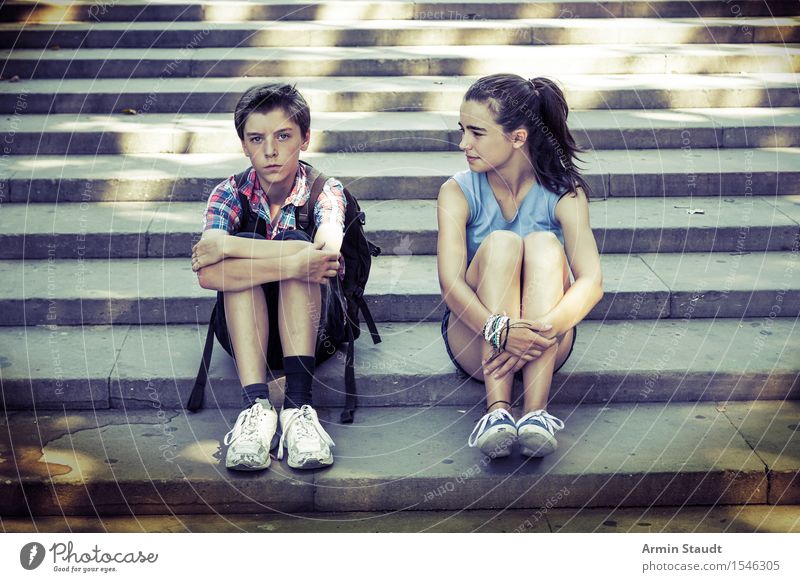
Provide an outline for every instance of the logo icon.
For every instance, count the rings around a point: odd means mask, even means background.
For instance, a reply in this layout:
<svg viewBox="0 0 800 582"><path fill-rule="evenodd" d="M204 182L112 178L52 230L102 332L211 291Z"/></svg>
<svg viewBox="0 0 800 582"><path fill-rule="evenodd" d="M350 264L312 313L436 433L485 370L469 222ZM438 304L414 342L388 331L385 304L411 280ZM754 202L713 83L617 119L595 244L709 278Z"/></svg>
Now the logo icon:
<svg viewBox="0 0 800 582"><path fill-rule="evenodd" d="M33 570L39 567L43 561L46 553L43 545L36 542L32 542L23 546L23 547L20 553L20 562L23 568L27 570Z"/></svg>

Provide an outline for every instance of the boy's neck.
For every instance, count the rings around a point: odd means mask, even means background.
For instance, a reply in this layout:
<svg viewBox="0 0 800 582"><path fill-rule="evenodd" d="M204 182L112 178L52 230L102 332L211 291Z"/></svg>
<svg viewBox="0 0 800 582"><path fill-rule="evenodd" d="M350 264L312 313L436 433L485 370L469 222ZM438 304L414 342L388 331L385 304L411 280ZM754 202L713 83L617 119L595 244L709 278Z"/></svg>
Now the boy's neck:
<svg viewBox="0 0 800 582"><path fill-rule="evenodd" d="M297 170L289 174L286 179L280 182L275 182L267 181L257 173L260 186L262 191L270 204L282 204L292 190L296 178Z"/></svg>

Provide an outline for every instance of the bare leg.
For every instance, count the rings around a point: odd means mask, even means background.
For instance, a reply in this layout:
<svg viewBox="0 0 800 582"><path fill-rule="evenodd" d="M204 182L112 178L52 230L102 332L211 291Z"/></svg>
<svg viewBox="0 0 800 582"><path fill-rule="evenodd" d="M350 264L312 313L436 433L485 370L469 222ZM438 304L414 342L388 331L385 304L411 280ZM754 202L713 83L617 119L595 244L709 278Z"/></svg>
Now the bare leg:
<svg viewBox="0 0 800 582"><path fill-rule="evenodd" d="M466 273L466 282L473 289L484 306L495 314L505 312L512 318L518 318L520 313L520 281L523 253L523 241L517 234L507 231L495 231L484 239ZM454 355L461 366L475 378L484 379L486 383L487 405L499 401L511 401L511 394L514 378L511 374L499 380L492 378L483 378L482 361L489 358L493 350L482 337L476 334L453 314L451 314L448 330L448 340ZM489 409L502 408L511 409L507 404L497 404Z"/></svg>
<svg viewBox="0 0 800 582"><path fill-rule="evenodd" d="M522 313L524 319L537 319L544 315L557 305L570 285L568 264L562 245L554 234L547 232L537 232L529 235L524 239L524 251ZM524 413L546 408L555 367L561 364L568 355L573 339L574 330L571 329L558 338L558 343L547 350L540 357L526 365L523 369L524 399Z"/></svg>
<svg viewBox="0 0 800 582"><path fill-rule="evenodd" d="M292 279L280 282L278 317L279 328L284 357L290 356L311 356L315 354L316 343L321 313L321 289L319 284Z"/></svg>
<svg viewBox="0 0 800 582"><path fill-rule="evenodd" d="M258 286L247 290L234 292L228 291L223 294L226 319L240 382L243 387L258 383L266 383L266 355L269 330L267 309L265 295L262 287Z"/></svg>

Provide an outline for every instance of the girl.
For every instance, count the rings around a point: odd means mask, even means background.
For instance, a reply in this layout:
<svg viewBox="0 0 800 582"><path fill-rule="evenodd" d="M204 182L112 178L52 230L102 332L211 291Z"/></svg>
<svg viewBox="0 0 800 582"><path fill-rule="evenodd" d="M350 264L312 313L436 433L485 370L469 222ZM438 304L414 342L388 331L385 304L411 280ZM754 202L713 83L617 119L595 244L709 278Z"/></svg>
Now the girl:
<svg viewBox="0 0 800 582"><path fill-rule="evenodd" d="M441 328L448 354L458 369L478 381L486 382L487 413L479 420L467 443L493 458L509 455L513 444L519 440L523 456L545 456L558 446L554 434L565 426L562 421L545 411L553 375L572 353L577 326L604 295L599 253L589 224L588 186L574 165L578 149L566 123L569 108L559 87L547 78L526 79L509 73L482 77L469 88L461 105L459 126L463 135L459 147L465 154L469 169L453 176L441 187L438 199L438 273L446 309ZM521 371L524 390L523 414L516 423L512 415L511 391L514 378ZM570 284L570 268L575 280Z"/></svg>

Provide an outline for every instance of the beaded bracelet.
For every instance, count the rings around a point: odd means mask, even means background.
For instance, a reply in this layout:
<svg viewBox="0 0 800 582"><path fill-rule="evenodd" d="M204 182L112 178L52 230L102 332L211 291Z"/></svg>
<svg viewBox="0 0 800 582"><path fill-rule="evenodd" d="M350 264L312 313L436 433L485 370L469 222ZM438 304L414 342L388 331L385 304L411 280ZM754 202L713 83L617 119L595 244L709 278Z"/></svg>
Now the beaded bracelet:
<svg viewBox="0 0 800 582"><path fill-rule="evenodd" d="M501 341L502 331L506 329L506 342L509 326L510 319L507 315L491 314L487 320L482 330L482 334L487 342L496 350L501 350Z"/></svg>

